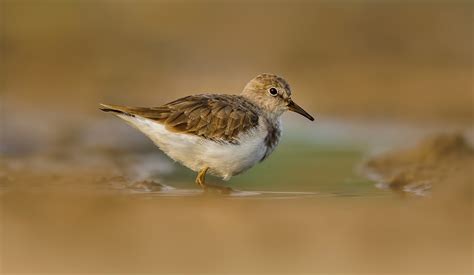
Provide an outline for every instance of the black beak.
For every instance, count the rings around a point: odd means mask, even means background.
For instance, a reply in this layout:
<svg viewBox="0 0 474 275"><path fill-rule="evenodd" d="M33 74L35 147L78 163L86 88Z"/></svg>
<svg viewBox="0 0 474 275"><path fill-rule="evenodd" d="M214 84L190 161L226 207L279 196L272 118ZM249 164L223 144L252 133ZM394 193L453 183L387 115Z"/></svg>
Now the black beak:
<svg viewBox="0 0 474 275"><path fill-rule="evenodd" d="M300 114L305 117L312 121L314 121L314 118L309 114L302 108L290 99L288 105L287 105L290 111L296 112L296 113Z"/></svg>

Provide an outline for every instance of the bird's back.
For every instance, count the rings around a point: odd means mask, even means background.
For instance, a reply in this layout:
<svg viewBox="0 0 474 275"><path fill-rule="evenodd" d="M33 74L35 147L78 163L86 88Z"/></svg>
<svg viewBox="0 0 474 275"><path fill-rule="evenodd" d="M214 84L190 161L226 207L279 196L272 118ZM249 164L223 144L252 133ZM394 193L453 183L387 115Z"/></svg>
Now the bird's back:
<svg viewBox="0 0 474 275"><path fill-rule="evenodd" d="M113 112L134 117L142 117L163 124L168 130L180 133L194 135L207 139L219 142L239 143L238 136L258 125L259 111L256 106L241 96L233 95L204 94L184 97L158 107L129 107L103 104L102 110L108 112Z"/></svg>

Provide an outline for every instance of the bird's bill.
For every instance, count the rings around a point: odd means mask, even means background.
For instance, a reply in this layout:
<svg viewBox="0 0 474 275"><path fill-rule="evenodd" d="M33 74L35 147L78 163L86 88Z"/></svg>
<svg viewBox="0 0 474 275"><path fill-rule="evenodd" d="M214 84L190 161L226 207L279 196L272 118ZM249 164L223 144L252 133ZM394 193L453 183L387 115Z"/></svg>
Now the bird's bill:
<svg viewBox="0 0 474 275"><path fill-rule="evenodd" d="M291 99L288 104L288 106L289 110L297 113L307 118L312 121L314 121L314 118L302 108L293 101Z"/></svg>

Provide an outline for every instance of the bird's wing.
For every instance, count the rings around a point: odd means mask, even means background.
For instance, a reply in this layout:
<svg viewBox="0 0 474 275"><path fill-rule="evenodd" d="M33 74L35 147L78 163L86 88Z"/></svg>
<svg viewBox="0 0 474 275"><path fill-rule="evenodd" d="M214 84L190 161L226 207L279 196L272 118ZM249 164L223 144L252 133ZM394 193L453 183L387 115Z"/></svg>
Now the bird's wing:
<svg viewBox="0 0 474 275"><path fill-rule="evenodd" d="M255 106L238 96L224 95L194 95L178 99L162 106L149 108L143 107L131 107L108 105L102 105L102 110L105 111L122 113L127 115L143 117L164 124L168 130L177 132L197 135L210 140L238 143L237 137L240 133L245 132L258 125L258 115Z"/></svg>

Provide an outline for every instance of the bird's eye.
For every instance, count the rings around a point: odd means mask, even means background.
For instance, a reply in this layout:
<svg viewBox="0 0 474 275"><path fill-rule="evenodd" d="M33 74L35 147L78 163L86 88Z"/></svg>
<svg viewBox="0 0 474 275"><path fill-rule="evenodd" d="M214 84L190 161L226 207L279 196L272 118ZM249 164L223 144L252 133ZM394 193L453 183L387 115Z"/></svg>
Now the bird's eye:
<svg viewBox="0 0 474 275"><path fill-rule="evenodd" d="M270 95L274 96L278 95L278 92L276 88L273 87L269 89L269 91Z"/></svg>

